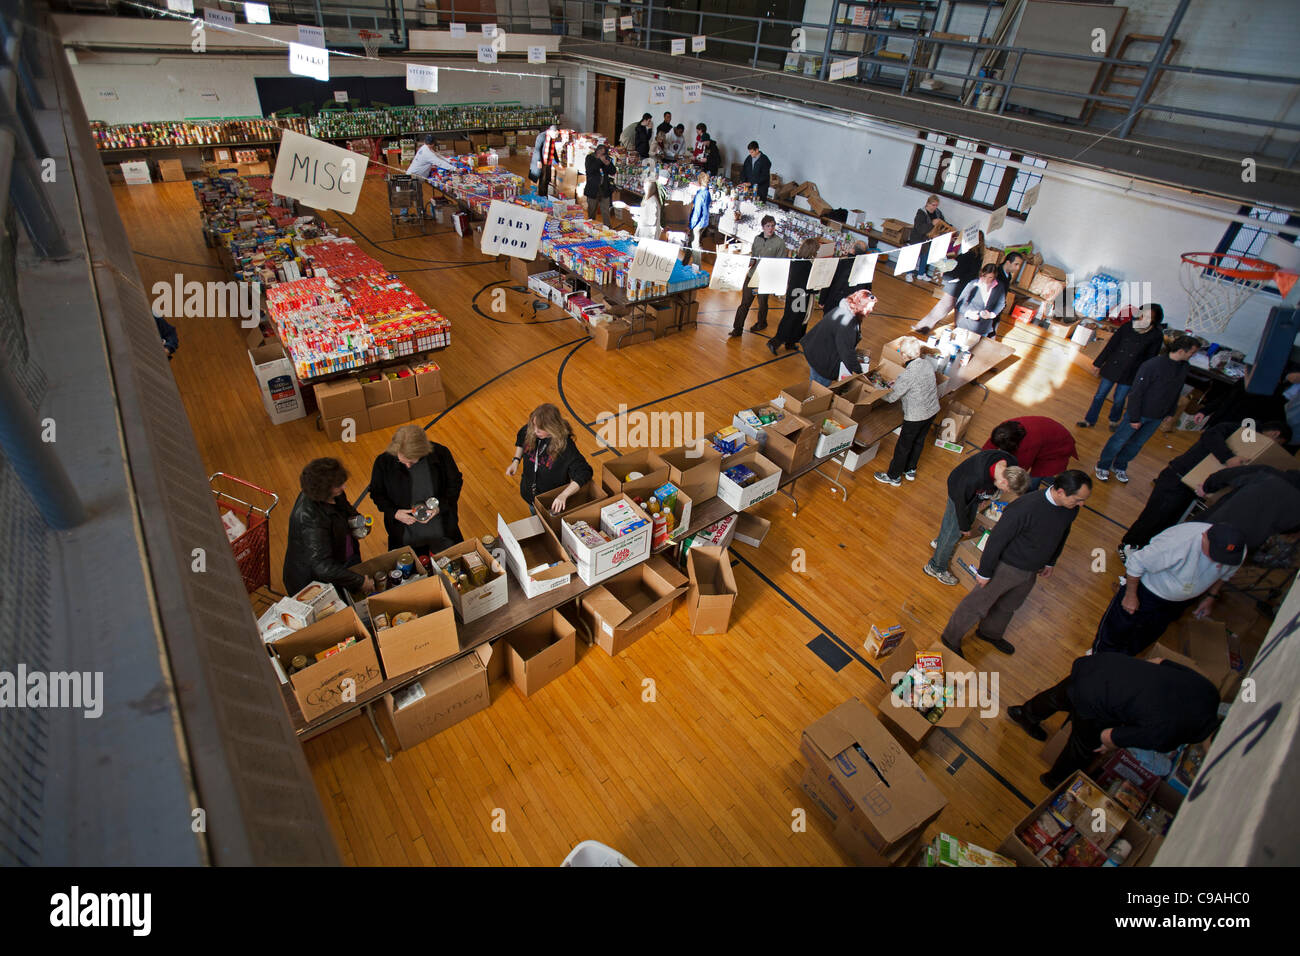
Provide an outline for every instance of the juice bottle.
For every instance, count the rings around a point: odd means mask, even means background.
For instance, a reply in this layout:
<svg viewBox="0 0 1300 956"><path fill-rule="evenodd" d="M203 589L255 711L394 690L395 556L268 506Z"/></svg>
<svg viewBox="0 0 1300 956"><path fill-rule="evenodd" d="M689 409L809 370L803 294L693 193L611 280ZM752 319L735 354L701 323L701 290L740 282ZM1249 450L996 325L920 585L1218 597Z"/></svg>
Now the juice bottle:
<svg viewBox="0 0 1300 956"><path fill-rule="evenodd" d="M663 509L659 512L663 516L666 523L666 536L670 536L676 527L677 523L675 515L671 510Z"/></svg>
<svg viewBox="0 0 1300 956"><path fill-rule="evenodd" d="M646 511L652 516L656 515L660 513L660 506L657 498L653 495L646 501Z"/></svg>
<svg viewBox="0 0 1300 956"><path fill-rule="evenodd" d="M662 512L655 512L653 516L652 527L652 547L656 548L668 542L668 529L665 517Z"/></svg>

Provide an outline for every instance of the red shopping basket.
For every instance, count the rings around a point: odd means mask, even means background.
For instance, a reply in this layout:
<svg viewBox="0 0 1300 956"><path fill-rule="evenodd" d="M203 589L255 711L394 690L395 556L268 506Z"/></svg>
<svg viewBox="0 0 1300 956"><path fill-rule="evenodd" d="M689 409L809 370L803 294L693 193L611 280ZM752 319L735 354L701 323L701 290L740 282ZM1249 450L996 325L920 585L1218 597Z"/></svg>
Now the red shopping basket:
<svg viewBox="0 0 1300 956"><path fill-rule="evenodd" d="M230 543L247 591L251 593L270 585L269 515L278 502L278 496L270 491L223 472L218 472L208 477L224 525L226 513L234 515L245 527ZM238 497L236 493L247 496L248 500Z"/></svg>

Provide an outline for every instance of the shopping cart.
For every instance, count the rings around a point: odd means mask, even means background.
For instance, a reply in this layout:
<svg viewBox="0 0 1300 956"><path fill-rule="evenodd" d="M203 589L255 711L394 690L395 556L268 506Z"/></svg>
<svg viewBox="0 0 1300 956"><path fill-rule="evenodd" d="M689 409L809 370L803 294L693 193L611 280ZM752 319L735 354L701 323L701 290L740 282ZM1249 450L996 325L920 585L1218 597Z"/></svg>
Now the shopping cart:
<svg viewBox="0 0 1300 956"><path fill-rule="evenodd" d="M428 218L423 206L423 183L410 175L394 174L387 177L387 185L392 234L395 239L398 225L418 225L423 234L426 230Z"/></svg>
<svg viewBox="0 0 1300 956"><path fill-rule="evenodd" d="M208 477L224 525L230 538L233 552L247 591L250 595L262 589L276 595L270 586L269 515L278 503L278 496L270 491L223 472L218 472ZM238 497L236 493L248 496L249 500Z"/></svg>

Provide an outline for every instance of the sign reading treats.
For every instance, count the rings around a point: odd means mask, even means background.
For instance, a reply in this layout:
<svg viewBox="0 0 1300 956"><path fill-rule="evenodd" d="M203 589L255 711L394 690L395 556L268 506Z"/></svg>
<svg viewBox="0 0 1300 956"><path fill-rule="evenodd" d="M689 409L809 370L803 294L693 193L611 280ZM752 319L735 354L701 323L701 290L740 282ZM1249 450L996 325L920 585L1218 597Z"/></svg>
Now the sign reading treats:
<svg viewBox="0 0 1300 956"><path fill-rule="evenodd" d="M669 281L678 258L679 247L672 243L659 240L640 239L630 266L629 275L630 279L665 283Z"/></svg>
<svg viewBox="0 0 1300 956"><path fill-rule="evenodd" d="M539 45L530 45L528 48L528 58L527 62L531 64L538 64L546 62L546 47Z"/></svg>
<svg viewBox="0 0 1300 956"><path fill-rule="evenodd" d="M684 55L685 51L685 38L671 39L671 55Z"/></svg>
<svg viewBox="0 0 1300 956"><path fill-rule="evenodd" d="M327 50L297 43L289 42L289 69L292 74L307 76L323 81L329 81L329 54Z"/></svg>
<svg viewBox="0 0 1300 956"><path fill-rule="evenodd" d="M325 48L325 37L323 27L304 25L298 25L298 41L301 45L316 47L321 49Z"/></svg>
<svg viewBox="0 0 1300 956"><path fill-rule="evenodd" d="M706 37L702 35L698 36L693 36L691 40L691 51L697 53L704 52L706 48Z"/></svg>
<svg viewBox="0 0 1300 956"><path fill-rule="evenodd" d="M288 130L284 130L272 185L273 193L296 199L313 208L332 209L349 214L355 211L368 161L367 156Z"/></svg>
<svg viewBox="0 0 1300 956"><path fill-rule="evenodd" d="M482 234L481 251L484 255L505 255L526 260L536 259L538 247L547 216L543 211L530 209L495 199L489 208Z"/></svg>
<svg viewBox="0 0 1300 956"><path fill-rule="evenodd" d="M697 82L683 84L683 103L688 104L696 103L700 102L702 93L702 84Z"/></svg>
<svg viewBox="0 0 1300 956"><path fill-rule="evenodd" d="M406 68L406 89L414 91L438 92L438 68L432 65L414 64L407 63Z"/></svg>
<svg viewBox="0 0 1300 956"><path fill-rule="evenodd" d="M450 36L453 38L465 38L467 35L467 31L466 24L454 22L450 24Z"/></svg>
<svg viewBox="0 0 1300 956"><path fill-rule="evenodd" d="M208 8L204 8L204 22L212 26L225 27L232 29L235 27L235 16L233 12L227 12Z"/></svg>

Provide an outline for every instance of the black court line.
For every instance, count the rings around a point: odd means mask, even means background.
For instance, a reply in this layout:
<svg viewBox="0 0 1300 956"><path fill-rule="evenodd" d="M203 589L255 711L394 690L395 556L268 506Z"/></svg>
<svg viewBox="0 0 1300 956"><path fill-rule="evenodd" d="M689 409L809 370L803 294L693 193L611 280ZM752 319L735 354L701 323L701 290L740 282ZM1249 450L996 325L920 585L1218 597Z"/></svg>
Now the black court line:
<svg viewBox="0 0 1300 956"><path fill-rule="evenodd" d="M963 752L957 756L948 768L948 773L951 775L955 775L956 771L968 760L967 755Z"/></svg>
<svg viewBox="0 0 1300 956"><path fill-rule="evenodd" d="M480 265L488 263L499 263L496 258L474 261L435 259L425 257L419 257L411 256L385 249L372 239L359 227L342 214L334 210L339 219L367 243L384 253L388 255L413 261L426 262L441 265L461 265L465 266Z"/></svg>
<svg viewBox="0 0 1300 956"><path fill-rule="evenodd" d="M540 320L535 318L531 320L526 320L521 316L520 321L508 321L491 316L478 307L477 301L480 296L491 287L513 281L511 278L491 280L479 289L471 298L471 310L480 316L497 324L519 327L537 326L567 321L575 318L564 311L558 318Z"/></svg>
<svg viewBox="0 0 1300 956"><path fill-rule="evenodd" d="M133 255L169 262L182 265L225 272L222 266L209 263L198 263L185 261L131 249Z"/></svg>
<svg viewBox="0 0 1300 956"><path fill-rule="evenodd" d="M1085 504L1080 506L1081 507L1097 515L1119 527L1127 529L1127 527L1117 520L1102 512Z"/></svg>

